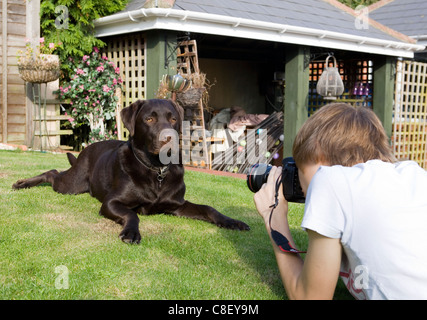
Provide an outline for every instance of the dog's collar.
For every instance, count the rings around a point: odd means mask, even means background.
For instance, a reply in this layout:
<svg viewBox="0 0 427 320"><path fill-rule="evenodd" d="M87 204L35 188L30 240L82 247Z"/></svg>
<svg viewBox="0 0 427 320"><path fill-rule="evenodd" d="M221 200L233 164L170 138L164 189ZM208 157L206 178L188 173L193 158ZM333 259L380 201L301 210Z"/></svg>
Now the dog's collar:
<svg viewBox="0 0 427 320"><path fill-rule="evenodd" d="M135 152L133 147L130 145L129 145L133 153L133 154L139 163L140 163L148 169L152 171L157 173L157 179L159 183L159 189L161 186L162 182L168 173L170 164L166 165L168 166L161 167L157 167L150 165L146 164L143 160L139 158Z"/></svg>

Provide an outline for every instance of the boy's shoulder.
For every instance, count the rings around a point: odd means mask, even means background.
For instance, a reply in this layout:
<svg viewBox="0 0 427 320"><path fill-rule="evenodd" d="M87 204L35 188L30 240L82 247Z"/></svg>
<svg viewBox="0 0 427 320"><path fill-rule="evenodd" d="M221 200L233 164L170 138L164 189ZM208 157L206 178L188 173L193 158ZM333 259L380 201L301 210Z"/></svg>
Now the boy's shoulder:
<svg viewBox="0 0 427 320"><path fill-rule="evenodd" d="M376 185L383 184L387 185L389 183L393 184L400 183L403 185L408 184L413 184L416 179L422 186L427 185L427 171L423 169L414 161L405 161L393 163L381 161L382 160L369 160L369 161L355 165L351 167L337 166L321 166L313 179L316 179L318 183L331 183L337 186L347 184L356 184L368 186L375 182Z"/></svg>

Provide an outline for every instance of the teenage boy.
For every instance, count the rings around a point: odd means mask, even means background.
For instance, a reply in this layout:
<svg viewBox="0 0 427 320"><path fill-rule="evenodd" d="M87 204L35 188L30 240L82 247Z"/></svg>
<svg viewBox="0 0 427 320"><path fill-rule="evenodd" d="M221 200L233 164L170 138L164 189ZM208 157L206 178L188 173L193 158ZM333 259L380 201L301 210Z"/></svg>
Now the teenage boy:
<svg viewBox="0 0 427 320"><path fill-rule="evenodd" d="M306 121L298 133L293 146L293 157L298 168L300 183L306 198L304 217L301 225L308 233L308 249L304 260L296 253L284 252L272 241L273 246L283 283L289 299L329 299L333 297L339 274L355 298L362 299L427 299L427 172L411 161L397 162L394 157L382 124L373 111L364 107L355 107L345 104L331 104L323 107ZM294 245L287 221L288 205L280 189L277 207L272 211L271 205L275 203L276 190L275 185L283 169L273 167L267 182L254 197L257 210L264 219L268 232L272 228L282 233Z"/></svg>

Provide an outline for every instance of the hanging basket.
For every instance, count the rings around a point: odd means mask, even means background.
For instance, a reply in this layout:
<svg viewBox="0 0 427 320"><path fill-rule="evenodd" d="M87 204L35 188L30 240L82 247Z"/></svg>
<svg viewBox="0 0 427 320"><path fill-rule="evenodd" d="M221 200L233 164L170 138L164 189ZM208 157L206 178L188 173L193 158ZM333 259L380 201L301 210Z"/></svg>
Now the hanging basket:
<svg viewBox="0 0 427 320"><path fill-rule="evenodd" d="M205 88L191 88L184 92L178 92L177 94L177 98L176 98L178 103L183 106L197 106L202 97L203 93L205 90Z"/></svg>
<svg viewBox="0 0 427 320"><path fill-rule="evenodd" d="M336 59L332 56L328 56L325 63L325 67L317 84L317 93L321 95L326 99L331 100L335 100L339 96L343 94L344 90L344 86L336 64ZM329 67L329 59L332 58L334 62L333 67Z"/></svg>
<svg viewBox="0 0 427 320"><path fill-rule="evenodd" d="M40 54L41 55L35 58L26 59L22 59L18 64L18 68L20 76L24 81L32 83L45 83L57 80L60 75L60 68L59 57L58 55Z"/></svg>

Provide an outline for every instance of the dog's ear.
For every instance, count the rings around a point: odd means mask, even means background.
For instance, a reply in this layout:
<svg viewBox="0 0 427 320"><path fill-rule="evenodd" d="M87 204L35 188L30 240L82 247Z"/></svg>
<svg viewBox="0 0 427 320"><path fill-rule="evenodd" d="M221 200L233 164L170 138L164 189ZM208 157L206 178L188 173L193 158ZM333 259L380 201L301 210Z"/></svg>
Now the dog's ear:
<svg viewBox="0 0 427 320"><path fill-rule="evenodd" d="M130 136L134 136L135 127L135 123L136 117L139 112L143 107L146 101L142 100L138 100L122 110L120 114L124 125L128 130L130 134Z"/></svg>
<svg viewBox="0 0 427 320"><path fill-rule="evenodd" d="M180 117L180 121L181 123L184 119L184 109L177 103L171 99L167 100L171 103L178 113Z"/></svg>

